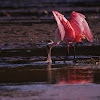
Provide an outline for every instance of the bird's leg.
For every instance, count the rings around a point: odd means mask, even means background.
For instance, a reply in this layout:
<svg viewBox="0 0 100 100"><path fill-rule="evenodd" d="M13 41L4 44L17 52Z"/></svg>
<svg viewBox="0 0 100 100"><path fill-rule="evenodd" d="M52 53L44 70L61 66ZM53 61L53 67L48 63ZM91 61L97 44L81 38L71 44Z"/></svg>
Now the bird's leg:
<svg viewBox="0 0 100 100"><path fill-rule="evenodd" d="M74 45L70 44L70 45L73 49L74 57L74 61L76 61L76 50L77 44Z"/></svg>
<svg viewBox="0 0 100 100"><path fill-rule="evenodd" d="M52 62L51 57L51 51L52 47L59 43L60 42L51 42L53 43L49 43L47 46L47 54L48 54L47 58L47 62Z"/></svg>
<svg viewBox="0 0 100 100"><path fill-rule="evenodd" d="M48 53L47 58L47 62L52 62L51 57L51 47L50 49L49 45L47 45L47 55Z"/></svg>
<svg viewBox="0 0 100 100"><path fill-rule="evenodd" d="M67 50L66 55L64 61L65 63L65 59L66 61L68 59L69 51L69 43L67 46Z"/></svg>
<svg viewBox="0 0 100 100"><path fill-rule="evenodd" d="M61 39L58 34L59 34L59 32L58 27L55 32L55 37L54 42L52 42L47 45L47 54L48 52L47 62L52 62L51 57L51 50L54 45L55 47L55 45L60 43Z"/></svg>

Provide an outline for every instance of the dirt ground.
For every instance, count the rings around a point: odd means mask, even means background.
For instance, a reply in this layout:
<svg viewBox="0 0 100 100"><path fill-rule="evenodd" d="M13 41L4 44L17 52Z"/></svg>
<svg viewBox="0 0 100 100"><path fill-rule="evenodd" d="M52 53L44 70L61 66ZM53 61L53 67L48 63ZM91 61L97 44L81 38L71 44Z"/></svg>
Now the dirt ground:
<svg viewBox="0 0 100 100"><path fill-rule="evenodd" d="M0 100L100 100L100 85L93 84L89 83L91 84L73 84L57 85L26 85L14 86L16 87L12 86L4 86L5 90L2 90L0 92L1 96L0 94ZM7 89L9 90L6 91L6 89Z"/></svg>
<svg viewBox="0 0 100 100"><path fill-rule="evenodd" d="M51 24L47 23L34 24L30 23L32 24L0 24L0 43L1 45L14 44L36 44L47 43L51 41L49 40L54 40L54 34L55 30L57 27L56 22ZM88 22L93 34L93 38L94 42L100 42L100 24L99 20L90 20L86 21Z"/></svg>

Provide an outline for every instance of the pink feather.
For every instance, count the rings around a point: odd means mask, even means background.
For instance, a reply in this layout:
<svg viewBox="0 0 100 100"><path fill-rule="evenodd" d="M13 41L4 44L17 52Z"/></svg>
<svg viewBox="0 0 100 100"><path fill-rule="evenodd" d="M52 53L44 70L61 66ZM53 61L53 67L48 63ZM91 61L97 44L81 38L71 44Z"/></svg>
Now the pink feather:
<svg viewBox="0 0 100 100"><path fill-rule="evenodd" d="M74 41L75 37L75 34L74 30L69 22L63 15L56 11L53 11L54 16L57 22L58 27L60 36L62 41L69 43L70 41Z"/></svg>
<svg viewBox="0 0 100 100"><path fill-rule="evenodd" d="M93 38L92 33L89 27L87 21L86 23L85 16L82 14L78 13L74 11L71 13L71 15L69 21L75 31L76 36L77 35L82 34L84 34L87 39L89 40L87 41L93 42Z"/></svg>
<svg viewBox="0 0 100 100"><path fill-rule="evenodd" d="M69 21L64 17L65 16L56 11L52 11L55 18L57 22L59 33L59 35L62 41L69 43L70 42L81 42L82 40L81 41L82 35L86 35L85 36L88 40L88 41L92 42L93 40L92 32L91 31L89 27L87 21L86 23L85 16L83 14L75 12L75 11L72 12L70 17L69 20Z"/></svg>
<svg viewBox="0 0 100 100"><path fill-rule="evenodd" d="M65 30L62 23L61 22L63 15L56 11L52 11L55 18L57 22L59 32L59 36L60 36L62 41L63 41L65 34Z"/></svg>

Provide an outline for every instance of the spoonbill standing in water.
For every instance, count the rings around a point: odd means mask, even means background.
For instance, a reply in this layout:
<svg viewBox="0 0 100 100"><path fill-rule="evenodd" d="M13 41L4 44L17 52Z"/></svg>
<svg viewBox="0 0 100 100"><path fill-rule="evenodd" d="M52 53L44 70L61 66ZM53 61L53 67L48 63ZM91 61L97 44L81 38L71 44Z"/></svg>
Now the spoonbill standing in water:
<svg viewBox="0 0 100 100"><path fill-rule="evenodd" d="M48 43L47 48L48 50L47 51L48 53L47 62L52 62L51 57L51 50L54 45L55 47L55 45L60 43L60 41L64 41L62 42L67 43L68 47L68 53L69 51L69 45L73 42L77 43L78 42L82 42L82 38L83 39L87 38L88 41L93 42L93 36L91 31L89 27L87 21L86 23L85 16L83 14L73 11L72 12L70 16L69 21L60 13L56 11L52 11L53 14L57 23L58 27L55 32L55 37L54 42L50 43ZM74 57L75 59L75 54Z"/></svg>

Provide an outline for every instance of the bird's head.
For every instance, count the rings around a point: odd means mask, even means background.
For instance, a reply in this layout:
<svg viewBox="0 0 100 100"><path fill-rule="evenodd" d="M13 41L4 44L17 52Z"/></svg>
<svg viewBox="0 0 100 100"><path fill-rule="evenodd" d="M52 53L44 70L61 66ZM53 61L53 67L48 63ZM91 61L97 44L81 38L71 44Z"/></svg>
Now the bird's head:
<svg viewBox="0 0 100 100"><path fill-rule="evenodd" d="M75 42L82 42L82 39L86 39L85 35L81 34L75 34Z"/></svg>

